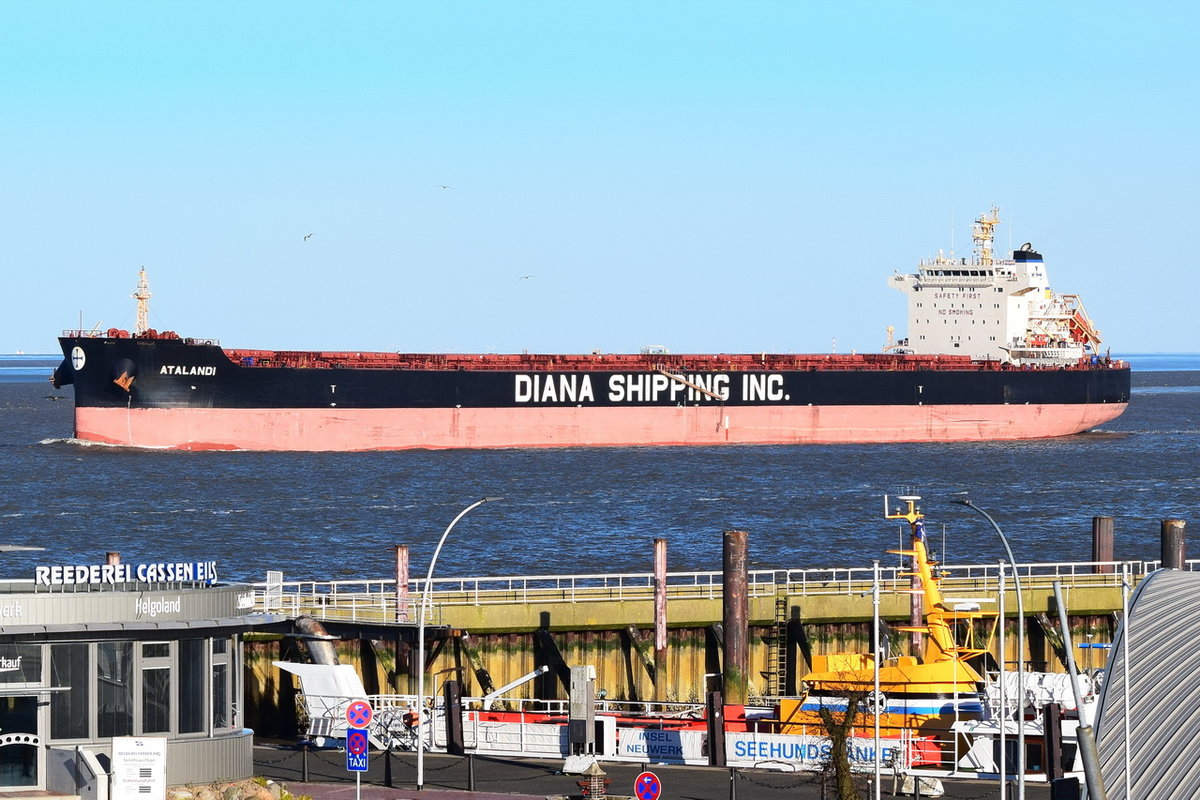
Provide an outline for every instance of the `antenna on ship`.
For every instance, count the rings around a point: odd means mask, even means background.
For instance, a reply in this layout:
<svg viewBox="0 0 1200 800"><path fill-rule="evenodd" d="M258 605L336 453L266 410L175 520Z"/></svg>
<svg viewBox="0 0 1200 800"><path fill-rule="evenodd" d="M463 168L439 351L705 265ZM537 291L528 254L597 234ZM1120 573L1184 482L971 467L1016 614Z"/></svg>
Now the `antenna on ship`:
<svg viewBox="0 0 1200 800"><path fill-rule="evenodd" d="M137 300L137 317L135 335L143 334L149 327L148 323L149 301L151 295L144 265L140 268L137 288L132 297Z"/></svg>
<svg viewBox="0 0 1200 800"><path fill-rule="evenodd" d="M998 215L998 208L993 206L988 214L981 214L975 221L972 231L978 263L982 265L990 265L994 262L992 256L993 252L992 247L994 236L994 229L1000 221Z"/></svg>

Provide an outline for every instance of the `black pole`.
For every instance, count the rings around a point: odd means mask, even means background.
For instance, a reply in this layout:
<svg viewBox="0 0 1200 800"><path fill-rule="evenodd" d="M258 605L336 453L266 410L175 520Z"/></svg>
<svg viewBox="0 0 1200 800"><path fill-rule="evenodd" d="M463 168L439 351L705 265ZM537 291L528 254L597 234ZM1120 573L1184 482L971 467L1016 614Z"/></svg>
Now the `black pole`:
<svg viewBox="0 0 1200 800"><path fill-rule="evenodd" d="M729 800L737 800L737 767L731 767L730 769Z"/></svg>
<svg viewBox="0 0 1200 800"><path fill-rule="evenodd" d="M309 783L309 743L307 740L302 743L302 783Z"/></svg>
<svg viewBox="0 0 1200 800"><path fill-rule="evenodd" d="M467 791L472 792L476 791L475 790L474 753L467 755L468 769L468 780Z"/></svg>
<svg viewBox="0 0 1200 800"><path fill-rule="evenodd" d="M392 789L393 785L392 768L391 761L392 745L389 738L389 742L384 754L384 786Z"/></svg>

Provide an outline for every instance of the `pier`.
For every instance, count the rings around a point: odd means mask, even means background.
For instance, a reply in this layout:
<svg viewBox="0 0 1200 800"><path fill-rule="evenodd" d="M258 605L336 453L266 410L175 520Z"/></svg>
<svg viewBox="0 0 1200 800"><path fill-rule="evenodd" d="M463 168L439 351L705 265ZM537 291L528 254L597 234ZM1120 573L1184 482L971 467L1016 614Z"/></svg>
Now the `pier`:
<svg viewBox="0 0 1200 800"><path fill-rule="evenodd" d="M371 694L413 694L417 685L418 603L428 587L431 609L425 625L426 673L437 683L456 679L464 697L479 697L511 683L516 685L507 696L516 702L561 701L568 696L570 667L593 666L596 686L613 702L703 704L708 693L729 680L725 653L731 637L725 601L731 590L724 571L665 572L657 580L653 573L539 575L455 578L415 579L288 581L278 572L254 587L257 611L319 621L333 639L339 662L354 665ZM1003 664L1053 672L1066 672L1053 587L1061 586L1073 639L1081 645L1075 655L1083 670L1100 668L1118 629L1123 603L1143 578L1164 565L1196 571L1200 561L1185 559L1180 520L1164 521L1162 559L1017 564L1016 573L1004 562L938 565L942 595L956 606L1004 613L1004 625L974 632L981 642L1003 641ZM776 698L797 695L815 654L871 651L872 592L878 579L881 620L898 627L909 624L914 608L908 566L869 567L746 571L732 592L745 597L744 631L747 653L743 686L725 685L727 701L770 705ZM289 719L297 688L271 662L307 658L302 637L260 634L247 637L247 703L259 719L281 719L273 735L294 735L296 722ZM920 634L889 629L886 640L892 654L919 654ZM1101 517L1094 552L1112 554ZM656 647L656 624L665 627L665 647ZM656 617L656 590L661 587L661 610Z"/></svg>

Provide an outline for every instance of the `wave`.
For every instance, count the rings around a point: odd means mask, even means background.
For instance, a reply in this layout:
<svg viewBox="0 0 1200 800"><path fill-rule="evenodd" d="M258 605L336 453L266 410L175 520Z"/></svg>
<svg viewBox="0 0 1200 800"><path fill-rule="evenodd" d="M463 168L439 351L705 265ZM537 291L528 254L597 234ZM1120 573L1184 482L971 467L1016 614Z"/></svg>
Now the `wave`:
<svg viewBox="0 0 1200 800"><path fill-rule="evenodd" d="M164 446L128 445L116 443L97 442L79 439L72 437L64 438L47 438L41 440L37 443L43 445L64 444L82 447L93 447L137 451L166 451L172 449Z"/></svg>

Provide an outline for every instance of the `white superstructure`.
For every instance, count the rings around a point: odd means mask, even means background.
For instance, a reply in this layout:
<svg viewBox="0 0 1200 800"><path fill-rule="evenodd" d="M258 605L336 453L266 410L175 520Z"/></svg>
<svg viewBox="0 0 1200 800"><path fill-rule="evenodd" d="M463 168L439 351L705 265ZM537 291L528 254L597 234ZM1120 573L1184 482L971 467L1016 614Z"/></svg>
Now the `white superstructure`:
<svg viewBox="0 0 1200 800"><path fill-rule="evenodd" d="M1055 366L1078 363L1082 359L1097 355L1101 339L1076 295L1059 295L1050 288L1042 256L1026 243L1007 260L993 258L994 227L999 223L998 208L976 218L972 233L976 248L972 258L938 256L920 261L917 273L891 276L888 285L909 295L908 336L891 349L919 354L949 354L1027 365Z"/></svg>

